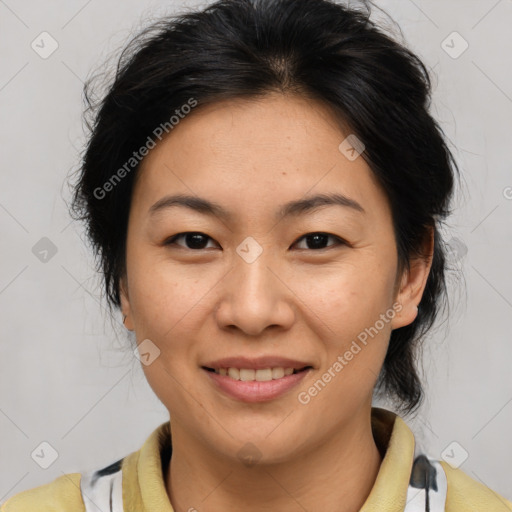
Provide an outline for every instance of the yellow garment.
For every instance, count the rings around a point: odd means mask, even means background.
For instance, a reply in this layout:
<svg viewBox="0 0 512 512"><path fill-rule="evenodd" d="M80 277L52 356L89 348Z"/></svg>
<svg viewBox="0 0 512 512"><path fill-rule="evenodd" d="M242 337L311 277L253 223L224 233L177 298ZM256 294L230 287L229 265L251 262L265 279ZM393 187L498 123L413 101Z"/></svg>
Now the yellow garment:
<svg viewBox="0 0 512 512"><path fill-rule="evenodd" d="M386 410L372 408L372 427L377 446L385 455L372 490L360 512L403 512L414 458L415 441L411 431L401 418ZM171 445L169 421L156 428L143 445L141 449L125 457L122 462L122 486L123 512L174 512L167 494L162 469L162 455L170 451ZM81 473L73 473L64 475L47 484L18 493L5 502L1 507L0 512L86 512L80 489ZM512 502L498 495L488 488L475 481L459 469L453 469L444 462L440 462L446 472L448 487L445 512L512 512Z"/></svg>

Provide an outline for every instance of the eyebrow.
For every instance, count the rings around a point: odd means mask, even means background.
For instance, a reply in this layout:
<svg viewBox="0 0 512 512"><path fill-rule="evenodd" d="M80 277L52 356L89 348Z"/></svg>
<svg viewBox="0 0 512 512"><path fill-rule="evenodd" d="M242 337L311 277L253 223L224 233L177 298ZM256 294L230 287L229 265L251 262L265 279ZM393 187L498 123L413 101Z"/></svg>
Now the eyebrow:
<svg viewBox="0 0 512 512"><path fill-rule="evenodd" d="M282 205L276 214L276 219L293 216L297 216L306 214L318 209L323 206L339 206L346 207L361 213L366 213L363 207L357 201L339 193L331 193L329 194L320 194L302 199L291 201ZM235 216L219 204L197 196L179 194L165 196L152 205L147 213L152 216L167 209L178 206L185 207L203 214L211 216L216 216L229 221Z"/></svg>

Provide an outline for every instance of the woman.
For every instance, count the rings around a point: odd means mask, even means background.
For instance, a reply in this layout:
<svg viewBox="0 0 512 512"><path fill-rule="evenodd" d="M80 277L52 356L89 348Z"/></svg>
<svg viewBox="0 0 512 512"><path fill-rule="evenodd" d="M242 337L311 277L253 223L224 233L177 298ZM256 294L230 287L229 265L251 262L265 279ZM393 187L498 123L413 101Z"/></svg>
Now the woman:
<svg viewBox="0 0 512 512"><path fill-rule="evenodd" d="M323 0L223 0L201 11L159 22L133 41L122 56L115 80L97 111L76 189L73 210L85 222L105 280L105 291L112 309L120 308L126 328L135 333L139 358L152 389L169 411L170 421L158 427L139 450L99 471L67 474L44 486L17 494L3 505L2 512L42 510L67 511L300 511L512 511L512 503L445 462L432 459L416 450L413 434L399 414L371 406L374 392L385 392L403 415L417 410L423 393L415 365L417 346L431 326L443 300L445 252L438 225L448 214L457 168L439 127L427 111L431 86L426 69L415 55L380 31L364 11Z"/></svg>

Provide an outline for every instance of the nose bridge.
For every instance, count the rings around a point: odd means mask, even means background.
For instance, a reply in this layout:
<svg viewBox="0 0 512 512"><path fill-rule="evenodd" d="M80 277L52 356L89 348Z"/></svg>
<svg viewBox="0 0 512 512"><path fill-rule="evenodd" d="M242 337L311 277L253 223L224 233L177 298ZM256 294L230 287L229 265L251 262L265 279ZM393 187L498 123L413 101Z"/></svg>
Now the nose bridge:
<svg viewBox="0 0 512 512"><path fill-rule="evenodd" d="M234 281L235 291L240 289L241 295L251 298L264 300L268 302L273 300L273 296L276 292L273 281L275 278L269 268L272 264L270 250L268 248L253 260L247 260L239 256L238 261L235 258Z"/></svg>
<svg viewBox="0 0 512 512"><path fill-rule="evenodd" d="M269 247L264 248L253 239L248 238L238 246L234 259L232 271L226 276L225 287L218 313L218 321L225 325L235 325L246 333L255 335L261 333L267 326L276 325L284 326L292 320L293 314L287 300L286 289L275 275L275 259Z"/></svg>

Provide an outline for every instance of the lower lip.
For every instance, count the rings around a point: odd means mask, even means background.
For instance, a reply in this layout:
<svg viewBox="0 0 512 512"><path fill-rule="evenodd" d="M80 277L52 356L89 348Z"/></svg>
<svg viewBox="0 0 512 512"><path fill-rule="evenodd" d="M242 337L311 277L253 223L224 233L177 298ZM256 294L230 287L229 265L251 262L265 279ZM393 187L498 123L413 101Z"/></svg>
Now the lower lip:
<svg viewBox="0 0 512 512"><path fill-rule="evenodd" d="M278 398L299 384L305 376L309 373L310 369L269 381L247 381L235 380L228 376L224 376L204 369L202 368L217 387L230 396L241 401L253 403L258 402L262 402Z"/></svg>

